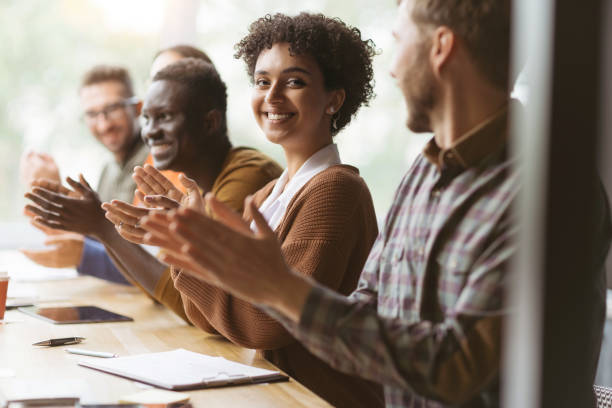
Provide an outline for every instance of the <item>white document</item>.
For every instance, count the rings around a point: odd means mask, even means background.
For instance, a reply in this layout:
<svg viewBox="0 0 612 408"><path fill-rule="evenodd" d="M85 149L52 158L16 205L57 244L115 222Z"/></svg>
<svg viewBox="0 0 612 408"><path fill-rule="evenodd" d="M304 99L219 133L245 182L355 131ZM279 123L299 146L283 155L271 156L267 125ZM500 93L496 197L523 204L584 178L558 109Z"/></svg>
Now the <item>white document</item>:
<svg viewBox="0 0 612 408"><path fill-rule="evenodd" d="M279 372L257 368L227 360L221 357L214 357L201 354L182 349L177 349L172 351L146 354L102 360L94 359L79 361L79 365L95 369L170 390L183 390L223 386L228 385L267 382L287 379L287 377Z"/></svg>

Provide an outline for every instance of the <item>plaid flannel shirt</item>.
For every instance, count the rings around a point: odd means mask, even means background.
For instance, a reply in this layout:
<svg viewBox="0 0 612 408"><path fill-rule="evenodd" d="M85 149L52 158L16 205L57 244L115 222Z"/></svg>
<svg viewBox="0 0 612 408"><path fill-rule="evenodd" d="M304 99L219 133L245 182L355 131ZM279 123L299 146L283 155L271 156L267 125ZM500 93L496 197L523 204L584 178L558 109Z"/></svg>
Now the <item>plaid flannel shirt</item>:
<svg viewBox="0 0 612 408"><path fill-rule="evenodd" d="M271 311L299 341L334 367L384 384L387 407L498 407L498 383L502 319L505 314L503 295L509 272L509 261L515 251L516 224L511 220L511 205L518 192L518 179L513 158L507 152L507 108L484 123L461 138L449 149L441 150L432 139L402 181L381 232L364 267L358 287L348 299L325 288L317 287L308 295L299 324L293 323L275 311Z"/></svg>

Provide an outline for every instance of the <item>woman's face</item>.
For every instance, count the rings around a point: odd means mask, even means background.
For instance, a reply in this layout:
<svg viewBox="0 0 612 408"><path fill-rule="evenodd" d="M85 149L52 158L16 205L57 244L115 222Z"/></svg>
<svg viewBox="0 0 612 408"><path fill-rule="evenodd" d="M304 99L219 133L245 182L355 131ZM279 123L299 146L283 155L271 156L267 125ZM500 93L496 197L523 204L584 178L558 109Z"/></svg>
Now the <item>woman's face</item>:
<svg viewBox="0 0 612 408"><path fill-rule="evenodd" d="M303 145L310 146L325 144L331 141L330 125L331 121L330 106L334 103L333 92L325 91L323 75L313 57L300 55L290 56L288 43L277 43L270 49L263 50L258 57L254 72L254 88L252 96L252 109L258 124L270 141L280 144L286 149L302 149Z"/></svg>

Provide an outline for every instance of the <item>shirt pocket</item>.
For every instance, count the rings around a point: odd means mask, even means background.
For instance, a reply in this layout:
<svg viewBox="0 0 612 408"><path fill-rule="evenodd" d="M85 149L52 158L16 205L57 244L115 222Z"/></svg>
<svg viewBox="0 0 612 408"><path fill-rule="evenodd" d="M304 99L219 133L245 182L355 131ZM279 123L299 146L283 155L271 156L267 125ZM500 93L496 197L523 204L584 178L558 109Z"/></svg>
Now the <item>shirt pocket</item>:
<svg viewBox="0 0 612 408"><path fill-rule="evenodd" d="M413 315L415 311L414 303L415 299L415 286L417 279L414 261L409 254L411 253L406 247L396 247L386 253L383 271L384 280L379 287L384 289L382 302L380 305L385 316L396 318L405 318L410 319Z"/></svg>
<svg viewBox="0 0 612 408"><path fill-rule="evenodd" d="M458 251L456 252L444 251L436 257L436 266L439 272L438 277L438 297L441 305L445 311L449 309L453 309L461 293L467 284L471 270L472 262L471 257L462 254Z"/></svg>

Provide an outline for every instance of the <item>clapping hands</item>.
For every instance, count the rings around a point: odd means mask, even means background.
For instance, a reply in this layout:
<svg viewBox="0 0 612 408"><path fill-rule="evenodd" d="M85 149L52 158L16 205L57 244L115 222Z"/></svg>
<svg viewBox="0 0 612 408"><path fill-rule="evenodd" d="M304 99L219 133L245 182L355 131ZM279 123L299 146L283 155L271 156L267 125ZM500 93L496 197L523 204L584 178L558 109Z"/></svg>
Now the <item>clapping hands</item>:
<svg viewBox="0 0 612 408"><path fill-rule="evenodd" d="M294 278L283 258L278 239L250 198L245 201L245 207L252 216L258 231L252 231L246 221L238 214L214 198L213 194L206 194L206 203L215 215L215 219L188 208L183 208L165 213L157 213L143 219L143 227L150 233L143 237L146 243L162 247L165 251L161 259L179 268L183 268L184 272L220 287L246 300L256 303L265 303L270 294L290 287L282 282Z"/></svg>
<svg viewBox="0 0 612 408"><path fill-rule="evenodd" d="M181 174L178 178L186 192L184 193L172 184L173 183L154 167L149 164L142 167L135 167L133 176L138 188L135 193L135 197L145 206L141 207L116 200L101 205L106 212L105 217L114 224L117 231L123 238L131 242L140 244L144 243L143 237L146 232L141 226L142 218L153 213L161 213L181 207L189 208L204 214L206 210L201 191L195 181Z"/></svg>
<svg viewBox="0 0 612 408"><path fill-rule="evenodd" d="M97 194L91 187L81 174L78 182L69 177L65 179L72 189L71 190L54 181L47 180L37 181L33 186L31 191L24 195L34 203L25 206L26 212L33 214L35 222L49 228L75 232L96 237L100 235L105 226L104 215L100 208L100 201Z"/></svg>

